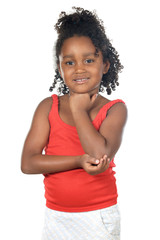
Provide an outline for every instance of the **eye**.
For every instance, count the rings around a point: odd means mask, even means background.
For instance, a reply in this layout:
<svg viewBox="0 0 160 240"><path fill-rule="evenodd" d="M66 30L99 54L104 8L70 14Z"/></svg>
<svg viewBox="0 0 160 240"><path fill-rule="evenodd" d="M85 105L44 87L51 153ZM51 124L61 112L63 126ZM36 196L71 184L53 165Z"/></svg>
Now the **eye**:
<svg viewBox="0 0 160 240"><path fill-rule="evenodd" d="M69 66L74 65L74 62L72 61L68 61L64 64L69 65L71 65Z"/></svg>
<svg viewBox="0 0 160 240"><path fill-rule="evenodd" d="M86 58L85 63L93 63L94 61L94 59L87 59Z"/></svg>

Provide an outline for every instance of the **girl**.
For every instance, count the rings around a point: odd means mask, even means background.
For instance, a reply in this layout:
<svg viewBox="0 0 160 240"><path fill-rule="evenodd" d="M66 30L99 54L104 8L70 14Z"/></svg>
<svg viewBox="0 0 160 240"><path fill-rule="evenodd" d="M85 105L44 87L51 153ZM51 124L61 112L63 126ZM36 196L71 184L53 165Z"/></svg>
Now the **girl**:
<svg viewBox="0 0 160 240"><path fill-rule="evenodd" d="M54 82L50 90L53 90L58 82L60 82L58 90L61 96L55 94L41 102L35 112L31 128L26 139L22 155L22 172L28 174L44 174L44 179L46 203L45 223L42 240L53 240L96 239L116 240L120 238L120 218L117 203L117 193L116 182L112 168L115 167L114 161L114 157L121 143L123 129L126 121L127 111L124 102L121 100L110 101L98 93L106 90L109 95L118 83L118 73L123 68L118 57L118 54L106 36L102 21L93 13L83 9L74 7L74 13L68 15L63 11L55 27L58 33L58 38L56 44L56 56L57 68ZM41 154L45 148L45 155Z"/></svg>

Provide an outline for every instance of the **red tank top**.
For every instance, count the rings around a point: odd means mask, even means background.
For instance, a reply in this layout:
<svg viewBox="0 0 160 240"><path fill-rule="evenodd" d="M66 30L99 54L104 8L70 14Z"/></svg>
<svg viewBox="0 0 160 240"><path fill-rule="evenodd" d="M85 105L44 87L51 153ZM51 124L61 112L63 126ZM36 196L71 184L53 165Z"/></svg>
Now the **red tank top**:
<svg viewBox="0 0 160 240"><path fill-rule="evenodd" d="M50 174L46 174L44 180L45 190L46 206L51 209L60 211L69 212L81 212L95 210L111 206L117 203L117 193L116 180L114 176L115 172L111 168L115 167L114 160L112 160L108 169L104 172L94 176L90 175L82 169L77 169L56 173ZM49 141L45 149L45 155L65 155L72 156L81 155L85 154L80 142L76 128L67 124L63 122L59 115L58 110L58 95L52 95L53 101L52 107L50 113L49 113L50 131ZM99 111L92 123L98 132L102 122L106 117L107 112L112 106L118 102L124 102L118 99L118 100L111 101L103 106Z"/></svg>

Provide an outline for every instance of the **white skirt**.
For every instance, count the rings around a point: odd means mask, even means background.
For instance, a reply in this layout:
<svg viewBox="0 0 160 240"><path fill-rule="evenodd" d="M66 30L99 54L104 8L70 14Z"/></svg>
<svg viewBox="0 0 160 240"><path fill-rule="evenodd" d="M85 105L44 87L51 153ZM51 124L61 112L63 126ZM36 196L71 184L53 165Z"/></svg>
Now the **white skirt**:
<svg viewBox="0 0 160 240"><path fill-rule="evenodd" d="M45 222L42 236L42 240L120 240L120 215L119 210L117 204L116 205L106 208L94 211L73 213L69 212L64 212L52 210L46 207L45 216Z"/></svg>

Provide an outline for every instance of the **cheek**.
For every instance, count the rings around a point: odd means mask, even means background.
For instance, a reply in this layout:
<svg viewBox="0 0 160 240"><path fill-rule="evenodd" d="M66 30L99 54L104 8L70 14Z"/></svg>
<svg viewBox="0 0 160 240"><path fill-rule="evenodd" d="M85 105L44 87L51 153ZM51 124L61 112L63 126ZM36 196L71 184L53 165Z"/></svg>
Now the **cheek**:
<svg viewBox="0 0 160 240"><path fill-rule="evenodd" d="M67 70L65 66L61 65L60 68L61 76L64 78L66 76L67 72Z"/></svg>
<svg viewBox="0 0 160 240"><path fill-rule="evenodd" d="M71 78L73 71L70 67L70 69L68 68L63 68L61 72L61 75L64 81L66 82L71 79Z"/></svg>
<svg viewBox="0 0 160 240"><path fill-rule="evenodd" d="M93 73L97 78L99 78L100 81L103 75L103 68L102 67L98 67L100 68L95 69Z"/></svg>

